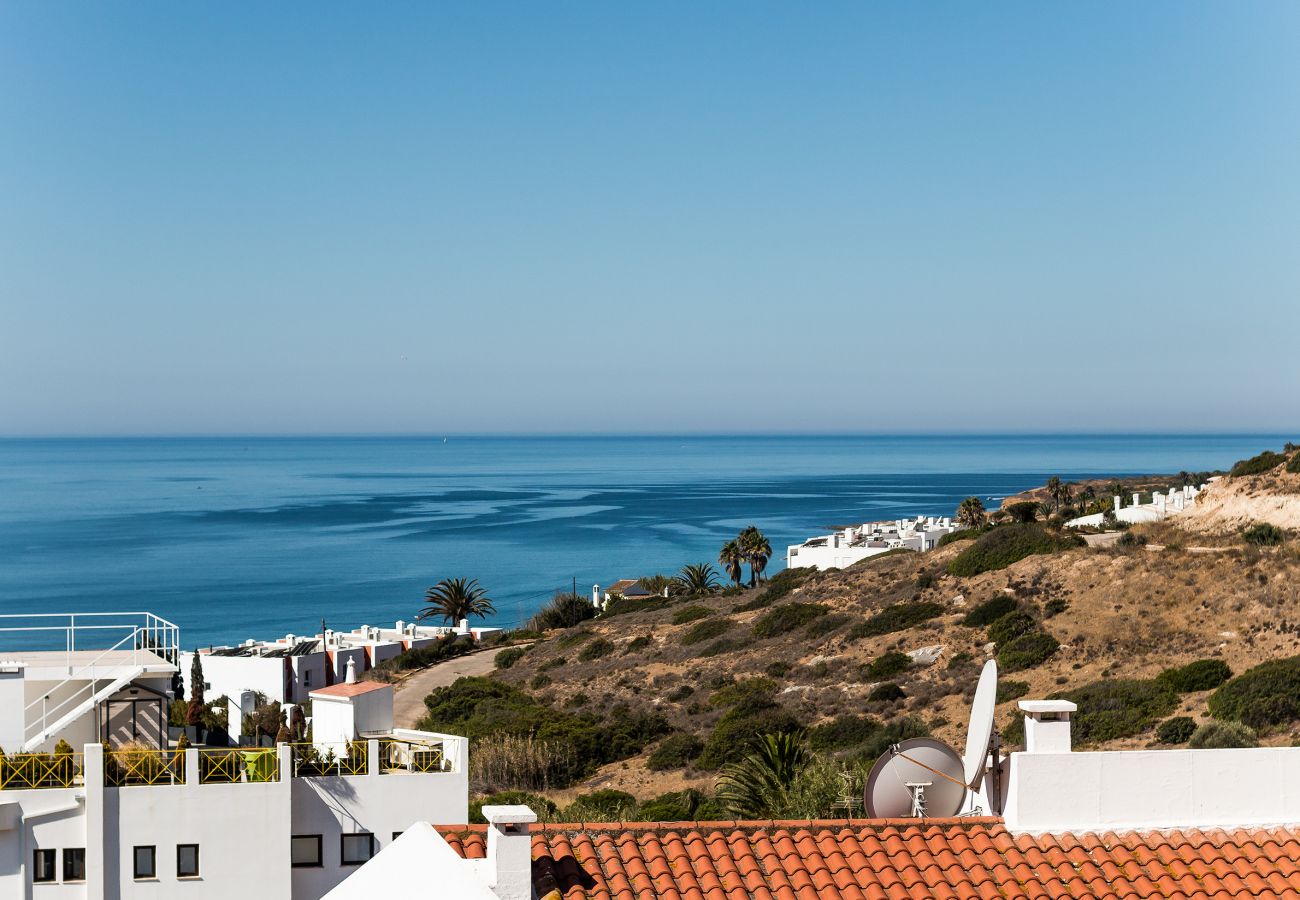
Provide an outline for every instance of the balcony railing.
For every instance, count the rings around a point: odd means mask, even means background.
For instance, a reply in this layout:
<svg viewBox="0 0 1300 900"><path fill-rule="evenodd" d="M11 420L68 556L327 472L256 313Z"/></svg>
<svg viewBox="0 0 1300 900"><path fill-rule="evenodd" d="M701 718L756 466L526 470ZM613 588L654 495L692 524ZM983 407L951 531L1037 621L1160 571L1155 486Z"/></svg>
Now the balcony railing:
<svg viewBox="0 0 1300 900"><path fill-rule="evenodd" d="M336 753L333 749L322 752L312 743L295 743L290 745L292 754L294 777L307 777L341 775L367 775L369 771L369 742L365 740L355 740L340 748L345 752Z"/></svg>
<svg viewBox="0 0 1300 900"><path fill-rule="evenodd" d="M184 784L186 773L184 750L158 750L126 748L104 753L104 778L106 786L125 786L174 785Z"/></svg>
<svg viewBox="0 0 1300 900"><path fill-rule="evenodd" d="M22 753L0 757L0 790L20 790L50 788L70 788L84 783L84 759L82 753Z"/></svg>
<svg viewBox="0 0 1300 900"><path fill-rule="evenodd" d="M217 750L207 749L198 751L199 784L267 783L279 780L280 774L278 753L274 748L250 750L226 749Z"/></svg>
<svg viewBox="0 0 1300 900"><path fill-rule="evenodd" d="M387 739L379 741L380 773L387 774L406 772L425 773L440 773L450 770L442 744L428 744L403 740Z"/></svg>

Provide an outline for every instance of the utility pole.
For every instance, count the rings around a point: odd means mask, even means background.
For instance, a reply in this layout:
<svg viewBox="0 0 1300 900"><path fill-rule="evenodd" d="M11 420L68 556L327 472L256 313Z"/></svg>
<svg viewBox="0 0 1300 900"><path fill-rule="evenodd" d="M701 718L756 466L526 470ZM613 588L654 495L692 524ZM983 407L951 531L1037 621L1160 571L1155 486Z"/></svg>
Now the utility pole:
<svg viewBox="0 0 1300 900"><path fill-rule="evenodd" d="M572 592L573 596L577 597L576 582L576 574L573 577L573 587Z"/></svg>

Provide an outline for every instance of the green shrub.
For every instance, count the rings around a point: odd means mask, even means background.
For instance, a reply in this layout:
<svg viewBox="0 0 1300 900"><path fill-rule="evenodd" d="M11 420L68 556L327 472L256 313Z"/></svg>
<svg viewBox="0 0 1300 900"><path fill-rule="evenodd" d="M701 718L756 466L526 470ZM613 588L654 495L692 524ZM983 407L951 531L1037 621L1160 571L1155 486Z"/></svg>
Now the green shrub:
<svg viewBox="0 0 1300 900"><path fill-rule="evenodd" d="M904 716L892 720L870 737L853 754L854 758L868 761L876 759L892 746L909 738L927 736L930 732L926 725L917 718L910 716Z"/></svg>
<svg viewBox="0 0 1300 900"><path fill-rule="evenodd" d="M579 661L586 662L590 662L605 657L614 651L615 647L613 642L604 638L598 638L585 645L578 656Z"/></svg>
<svg viewBox="0 0 1300 900"><path fill-rule="evenodd" d="M774 678L782 678L790 672L792 665L788 662L781 660L777 660L768 664L764 670L767 675Z"/></svg>
<svg viewBox="0 0 1300 900"><path fill-rule="evenodd" d="M734 623L728 618L716 618L701 621L685 632L680 639L680 643L688 646L697 644L718 637L730 629Z"/></svg>
<svg viewBox="0 0 1300 900"><path fill-rule="evenodd" d="M648 635L641 635L630 641L624 651L624 655L638 652L652 645L654 640Z"/></svg>
<svg viewBox="0 0 1300 900"><path fill-rule="evenodd" d="M925 590L931 587L934 583L934 574L927 572L922 572L916 576L915 582L917 590Z"/></svg>
<svg viewBox="0 0 1300 900"><path fill-rule="evenodd" d="M997 662L1003 672L1012 672L1026 669L1040 664L1053 655L1060 646L1056 638L1044 632L1037 631L1020 635L998 649Z"/></svg>
<svg viewBox="0 0 1300 900"><path fill-rule="evenodd" d="M563 656L557 656L538 665L538 671L547 671L562 667L567 664L567 658Z"/></svg>
<svg viewBox="0 0 1300 900"><path fill-rule="evenodd" d="M814 727L808 731L809 746L815 751L836 750L845 749L861 745L879 732L883 726L880 721L870 716L847 714L842 714L831 721Z"/></svg>
<svg viewBox="0 0 1300 900"><path fill-rule="evenodd" d="M911 668L912 664L912 659L904 653L896 651L891 651L875 659L866 668L865 674L867 678L874 681L892 677Z"/></svg>
<svg viewBox="0 0 1300 900"><path fill-rule="evenodd" d="M949 658L946 667L949 670L959 669L969 665L973 665L975 661L974 657L970 652L962 651L955 654Z"/></svg>
<svg viewBox="0 0 1300 900"><path fill-rule="evenodd" d="M530 687L534 690L540 690L550 686L553 682L552 678L548 675L544 673L538 673L530 680Z"/></svg>
<svg viewBox="0 0 1300 900"><path fill-rule="evenodd" d="M786 596L800 586L817 572L814 568L803 567L783 570L768 581L764 590L753 599L734 608L732 612L741 612L750 611L766 607Z"/></svg>
<svg viewBox="0 0 1300 900"><path fill-rule="evenodd" d="M1286 466L1286 472L1293 474L1300 474L1300 453L1294 453L1290 458Z"/></svg>
<svg viewBox="0 0 1300 900"><path fill-rule="evenodd" d="M636 821L653 822L716 821L718 816L724 815L720 807L697 791L689 789L684 791L666 793L642 803L636 811Z"/></svg>
<svg viewBox="0 0 1300 900"><path fill-rule="evenodd" d="M1211 715L1218 719L1237 721L1257 730L1262 730L1289 722L1300 718L1300 656L1267 661L1248 670L1220 686L1209 698L1208 705Z"/></svg>
<svg viewBox="0 0 1300 900"><path fill-rule="evenodd" d="M596 609L587 597L565 591L558 591L551 601L530 619L527 626L529 630L537 632L573 627L595 617Z"/></svg>
<svg viewBox="0 0 1300 900"><path fill-rule="evenodd" d="M696 768L712 770L743 758L752 748L755 741L764 734L795 733L801 729L798 720L785 709L774 706L758 711L746 711L738 705L721 718L705 742L704 750L696 761Z"/></svg>
<svg viewBox="0 0 1300 900"><path fill-rule="evenodd" d="M1009 613L1015 612L1018 608L1018 602L1013 596L1002 594L971 608L960 624L968 627L977 628L986 627Z"/></svg>
<svg viewBox="0 0 1300 900"><path fill-rule="evenodd" d="M594 633L585 629L577 629L566 633L560 636L555 639L555 645L559 648L566 648L571 647L590 639Z"/></svg>
<svg viewBox="0 0 1300 900"><path fill-rule="evenodd" d="M1023 681L1002 679L997 682L997 686L995 704L1001 704L1025 696L1029 691L1030 687L1029 683Z"/></svg>
<svg viewBox="0 0 1300 900"><path fill-rule="evenodd" d="M1000 618L990 625L987 632L989 640L1001 646L1020 636L1036 630L1037 624L1033 617L1022 611L1014 611Z"/></svg>
<svg viewBox="0 0 1300 900"><path fill-rule="evenodd" d="M876 686L870 692L867 697L868 702L892 702L903 699L907 696L902 688L895 684L890 682L886 682Z"/></svg>
<svg viewBox="0 0 1300 900"><path fill-rule="evenodd" d="M1156 680L1118 679L1104 679L1076 689L1055 694L1052 699L1065 699L1077 703L1078 711L1071 715L1072 740L1080 746L1134 736L1152 727L1157 720L1171 714L1178 704L1178 696L1165 685Z"/></svg>
<svg viewBox="0 0 1300 900"><path fill-rule="evenodd" d="M772 705L768 700L776 693L778 686L773 680L765 677L752 677L731 683L715 691L709 699L710 704L716 707L733 707L739 704L745 703L752 707L764 707Z"/></svg>
<svg viewBox="0 0 1300 900"><path fill-rule="evenodd" d="M713 611L707 607L699 605L692 605L681 609L674 613L672 620L672 625L681 625L696 621L707 617L713 614Z"/></svg>
<svg viewBox="0 0 1300 900"><path fill-rule="evenodd" d="M709 658L720 655L733 652L742 649L743 645L739 640L723 639L710 644L698 652L697 656L701 658Z"/></svg>
<svg viewBox="0 0 1300 900"><path fill-rule="evenodd" d="M1196 730L1196 725L1192 718L1185 716L1177 716L1161 722L1157 729L1156 736L1157 742L1165 744L1179 744L1186 743Z"/></svg>
<svg viewBox="0 0 1300 900"><path fill-rule="evenodd" d="M949 563L949 572L954 575L969 576L1005 568L1032 555L1055 553L1081 545L1083 540L1075 535L1049 533L1045 528L1035 523L1021 523L998 527L979 538Z"/></svg>
<svg viewBox="0 0 1300 900"><path fill-rule="evenodd" d="M636 798L627 792L606 788L586 794L577 795L569 805L565 807L560 816L563 820L572 822L581 821L607 822L620 821L631 818L637 806Z"/></svg>
<svg viewBox="0 0 1300 900"><path fill-rule="evenodd" d="M782 635L786 635L828 612L828 608L824 604L810 603L790 603L774 608L763 614L755 621L753 628L754 637L762 639Z"/></svg>
<svg viewBox="0 0 1300 900"><path fill-rule="evenodd" d="M1270 471L1287 461L1284 455L1271 451L1265 451L1249 459L1238 461L1231 469L1229 474L1234 477L1260 474Z"/></svg>
<svg viewBox="0 0 1300 900"><path fill-rule="evenodd" d="M884 609L850 629L847 637L852 640L892 633L908 629L943 614L945 608L937 602L925 601L899 603Z"/></svg>
<svg viewBox="0 0 1300 900"><path fill-rule="evenodd" d="M609 602L601 614L602 618L607 618L632 613L663 610L673 604L669 598L655 597L641 599L617 597Z"/></svg>
<svg viewBox="0 0 1300 900"><path fill-rule="evenodd" d="M496 668L504 670L510 668L527 653L527 648L523 647L509 647L497 653L494 659L494 663Z"/></svg>
<svg viewBox="0 0 1300 900"><path fill-rule="evenodd" d="M684 768L700 756L704 748L704 742L695 735L680 733L669 736L652 752L647 761L647 768L656 771Z"/></svg>
<svg viewBox="0 0 1300 900"><path fill-rule="evenodd" d="M1141 547L1146 545L1147 541L1146 536L1129 530L1124 532L1117 541L1117 546L1124 547Z"/></svg>
<svg viewBox="0 0 1300 900"><path fill-rule="evenodd" d="M943 535L940 539L938 546L942 547L952 543L975 539L990 530L990 526L983 526L978 528L969 528L963 529Z"/></svg>
<svg viewBox="0 0 1300 900"><path fill-rule="evenodd" d="M1043 607L1043 613L1045 618L1051 618L1066 611L1069 607L1068 601L1060 597L1055 597L1047 601Z"/></svg>
<svg viewBox="0 0 1300 900"><path fill-rule="evenodd" d="M694 689L690 684L682 684L672 690L665 698L671 702L679 702L693 695Z"/></svg>
<svg viewBox="0 0 1300 900"><path fill-rule="evenodd" d="M1246 748L1259 746L1256 732L1247 726L1236 722L1206 722L1197 728L1188 741L1189 749L1213 749Z"/></svg>
<svg viewBox="0 0 1300 900"><path fill-rule="evenodd" d="M823 637L836 631L848 623L852 617L841 614L832 614L816 618L809 622L805 629L805 634L810 638L815 639Z"/></svg>
<svg viewBox="0 0 1300 900"><path fill-rule="evenodd" d="M1255 546L1276 546L1282 544L1285 538L1285 531L1271 524L1261 522L1253 525L1243 531L1242 536L1246 543Z"/></svg>
<svg viewBox="0 0 1300 900"><path fill-rule="evenodd" d="M1020 501L1006 506L1005 511L1015 523L1024 524L1036 521L1039 510L1039 504L1033 501Z"/></svg>
<svg viewBox="0 0 1300 900"><path fill-rule="evenodd" d="M1173 668L1162 671L1156 679L1177 693L1186 693L1210 690L1218 687L1232 677L1231 669L1223 661L1215 659L1201 659L1178 668Z"/></svg>

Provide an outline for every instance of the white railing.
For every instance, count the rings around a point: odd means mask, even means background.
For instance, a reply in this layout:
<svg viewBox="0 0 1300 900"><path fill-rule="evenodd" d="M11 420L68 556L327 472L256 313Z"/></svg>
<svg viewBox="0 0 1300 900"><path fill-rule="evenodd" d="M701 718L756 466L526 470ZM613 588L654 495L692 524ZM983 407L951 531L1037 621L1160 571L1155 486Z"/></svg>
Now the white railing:
<svg viewBox="0 0 1300 900"><path fill-rule="evenodd" d="M67 614L0 614L0 636L19 635L25 637L62 635L65 678L26 706L24 717L24 738L28 741L46 732L51 722L56 724L83 704L93 701L102 684L112 684L123 676L123 667L128 667L131 675L160 657L174 666L180 650L178 626L152 613L144 612L91 613ZM85 682L51 708L48 701L69 684ZM115 633L122 636L107 648L85 646L112 639ZM79 662L76 653L93 654L87 662ZM127 621L96 624L110 618ZM8 622L34 622L39 624L8 624ZM7 654L0 648L0 659ZM60 653L56 649L42 653Z"/></svg>

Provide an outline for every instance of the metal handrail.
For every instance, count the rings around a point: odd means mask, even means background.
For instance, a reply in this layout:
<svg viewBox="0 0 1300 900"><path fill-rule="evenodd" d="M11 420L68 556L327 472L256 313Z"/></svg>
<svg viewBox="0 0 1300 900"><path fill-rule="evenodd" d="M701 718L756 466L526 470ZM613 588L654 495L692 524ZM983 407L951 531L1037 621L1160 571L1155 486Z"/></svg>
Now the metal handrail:
<svg viewBox="0 0 1300 900"><path fill-rule="evenodd" d="M185 784L185 750L151 750L132 748L127 750L111 750L104 754L104 779L107 786L136 786L168 784Z"/></svg>
<svg viewBox="0 0 1300 900"><path fill-rule="evenodd" d="M316 745L311 743L294 743L289 745L293 755L293 777L314 777L334 775L369 775L369 740L355 740L347 743L347 754L336 756L332 749L322 755Z"/></svg>
<svg viewBox="0 0 1300 900"><path fill-rule="evenodd" d="M124 652L124 645L130 644L132 665L139 665L142 650L175 662L179 652L179 626L151 613L78 613L74 614L2 614L0 619L45 618L63 618L69 620L66 626L0 628L0 632L62 630L66 633L65 662L69 672L66 678L26 706L24 710L24 741L47 730L50 720L57 722L61 716L94 697L102 680L112 683L112 679L96 676L95 671L112 654ZM75 634L77 630L118 630L127 628L131 631L111 646L100 652L91 661L73 669L70 653L75 652ZM77 625L77 616L105 617L143 616L145 624ZM49 697L68 684L85 680L88 674L90 679L85 688L79 688L50 710L46 704ZM36 718L34 711L39 704L39 721L30 721Z"/></svg>
<svg viewBox="0 0 1300 900"><path fill-rule="evenodd" d="M278 751L273 748L251 749L230 748L226 749L209 749L199 750L199 784L264 783L279 781L280 775Z"/></svg>
<svg viewBox="0 0 1300 900"><path fill-rule="evenodd" d="M448 771L448 764L443 743L431 744L395 739L380 740L380 774L388 774L398 770L415 773L440 773Z"/></svg>

